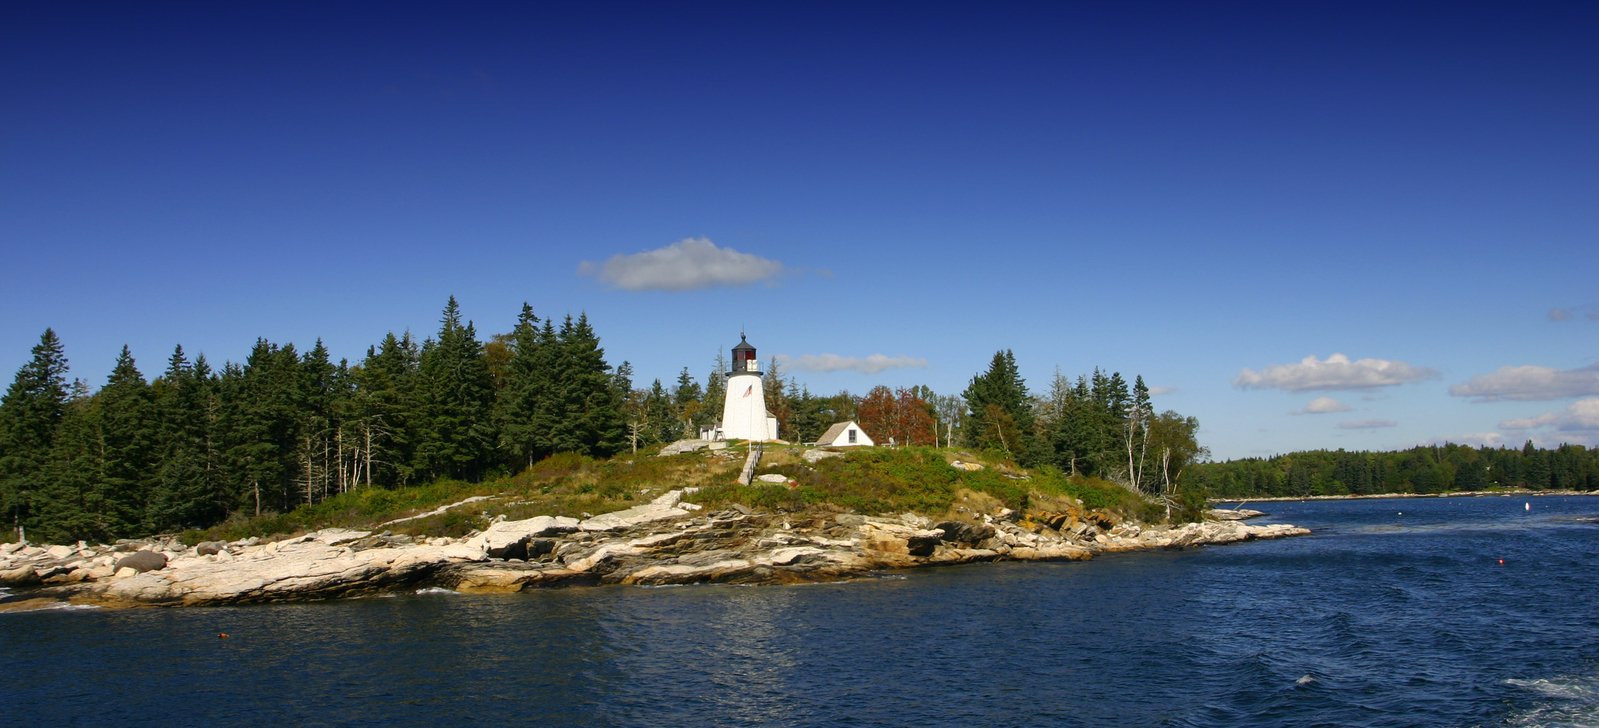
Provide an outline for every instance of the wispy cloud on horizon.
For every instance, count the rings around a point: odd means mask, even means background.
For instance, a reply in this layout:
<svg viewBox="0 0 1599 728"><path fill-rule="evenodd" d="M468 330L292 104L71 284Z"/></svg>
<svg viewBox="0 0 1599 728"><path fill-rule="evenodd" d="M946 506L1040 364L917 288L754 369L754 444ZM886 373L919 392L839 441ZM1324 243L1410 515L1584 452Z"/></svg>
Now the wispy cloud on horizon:
<svg viewBox="0 0 1599 728"><path fill-rule="evenodd" d="M665 247L628 255L618 254L599 264L584 260L577 269L580 275L591 276L612 287L632 291L686 291L717 287L734 287L774 281L788 270L781 262L715 245L709 238L700 237L684 239Z"/></svg>
<svg viewBox="0 0 1599 728"><path fill-rule="evenodd" d="M1372 419L1368 420L1342 422L1338 424L1339 429L1352 430L1379 429L1396 427L1398 423L1391 420Z"/></svg>
<svg viewBox="0 0 1599 728"><path fill-rule="evenodd" d="M924 358L905 356L888 356L880 353L876 353L863 357L851 357L830 353L793 356L779 354L773 358L779 365L795 370L817 372L851 371L868 374L872 374L891 369L908 368L925 368L928 361Z"/></svg>
<svg viewBox="0 0 1599 728"><path fill-rule="evenodd" d="M1492 373L1474 377L1465 383L1451 386L1448 393L1453 396L1469 398L1481 402L1512 400L1521 401L1553 400L1599 394L1599 361L1589 366L1563 370L1533 365L1503 367Z"/></svg>
<svg viewBox="0 0 1599 728"><path fill-rule="evenodd" d="M1544 413L1535 417L1509 419L1499 422L1500 429L1515 430L1552 429L1563 432L1591 432L1599 435L1599 397L1589 397L1574 402L1561 411Z"/></svg>
<svg viewBox="0 0 1599 728"><path fill-rule="evenodd" d="M1303 408L1289 413L1294 415L1311 414L1321 414L1345 412L1351 411L1353 408L1333 398L1323 396L1314 399Z"/></svg>
<svg viewBox="0 0 1599 728"><path fill-rule="evenodd" d="M1248 368L1243 369L1234 381L1235 386L1244 389L1279 389L1292 392L1322 390L1352 390L1378 388L1420 381L1437 376L1437 372L1429 368L1414 366L1405 362L1372 358L1353 360L1340 353L1335 353L1320 361L1313 354L1294 364L1271 365L1258 372Z"/></svg>

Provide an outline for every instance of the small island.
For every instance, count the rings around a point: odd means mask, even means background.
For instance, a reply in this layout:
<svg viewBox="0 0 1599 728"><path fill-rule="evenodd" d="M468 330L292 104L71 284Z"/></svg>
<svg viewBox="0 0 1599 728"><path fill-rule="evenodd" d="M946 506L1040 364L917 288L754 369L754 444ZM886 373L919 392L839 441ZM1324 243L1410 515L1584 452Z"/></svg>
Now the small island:
<svg viewBox="0 0 1599 728"><path fill-rule="evenodd" d="M498 493L480 493L395 518L361 524L359 514L383 511L384 490L361 491L329 500L328 507L288 527L342 523L283 534L210 540L221 531L122 541L111 545L0 546L0 584L18 589L0 608L35 609L67 602L115 607L237 604L359 596L401 590L444 588L466 593L511 592L554 586L720 583L771 584L847 580L910 567L1010 560L1083 560L1102 553L1195 546L1306 534L1306 529L1206 519L1154 525L1162 509L1120 486L1025 470L970 453L932 448L815 448L786 445L691 441L657 454L598 460L577 456L548 458ZM743 468L757 457L759 471L746 486L737 481ZM460 529L486 520L486 528Z"/></svg>

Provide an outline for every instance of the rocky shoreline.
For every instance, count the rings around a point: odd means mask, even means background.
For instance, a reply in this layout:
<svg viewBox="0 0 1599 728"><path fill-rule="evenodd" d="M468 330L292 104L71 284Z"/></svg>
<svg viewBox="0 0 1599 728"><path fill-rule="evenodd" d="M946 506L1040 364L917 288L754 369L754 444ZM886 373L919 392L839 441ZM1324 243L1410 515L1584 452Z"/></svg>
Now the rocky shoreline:
<svg viewBox="0 0 1599 728"><path fill-rule="evenodd" d="M1308 534L1309 530L1282 524L1251 526L1232 520L1172 526L1143 526L1096 511L1019 514L1006 510L941 521L910 513L897 517L870 517L853 514L788 514L757 512L738 505L710 513L684 499L684 490L673 490L645 505L583 519L544 516L518 521L499 520L483 531L464 538L413 537L382 532L330 529L278 541L206 542L191 548L174 540L123 541L115 545L0 546L0 585L20 591L0 601L0 611L36 609L67 603L114 607L219 605L347 597L436 586L465 593L514 592L543 587L604 584L645 585L709 583L774 584L842 580L893 569L987 561L1083 560L1104 553L1222 544Z"/></svg>

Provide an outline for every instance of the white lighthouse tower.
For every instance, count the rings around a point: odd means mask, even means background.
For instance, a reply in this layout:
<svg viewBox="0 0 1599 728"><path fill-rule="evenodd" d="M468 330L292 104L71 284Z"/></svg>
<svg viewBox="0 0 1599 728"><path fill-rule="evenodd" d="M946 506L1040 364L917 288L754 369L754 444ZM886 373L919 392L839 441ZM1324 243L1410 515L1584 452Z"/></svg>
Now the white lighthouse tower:
<svg viewBox="0 0 1599 728"><path fill-rule="evenodd" d="M768 415L764 399L763 374L759 368L755 349L741 333L741 342L732 349L732 370L727 373L725 401L722 418L721 437L727 439L741 439L753 441L764 441L776 439L777 421Z"/></svg>

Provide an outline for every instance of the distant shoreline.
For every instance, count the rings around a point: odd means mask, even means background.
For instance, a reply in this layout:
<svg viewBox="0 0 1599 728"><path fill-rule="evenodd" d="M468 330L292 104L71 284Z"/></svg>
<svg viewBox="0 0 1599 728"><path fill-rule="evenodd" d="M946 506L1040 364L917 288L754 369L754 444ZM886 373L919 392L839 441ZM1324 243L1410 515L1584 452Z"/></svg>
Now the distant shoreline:
<svg viewBox="0 0 1599 728"><path fill-rule="evenodd" d="M1239 504L1259 502L1320 501L1383 499L1445 498L1456 497L1531 496L1599 496L1599 491L1544 490L1516 489L1518 490L1464 491L1424 494L1404 493L1286 496L1269 496L1238 498L1213 498L1208 500L1212 504Z"/></svg>

